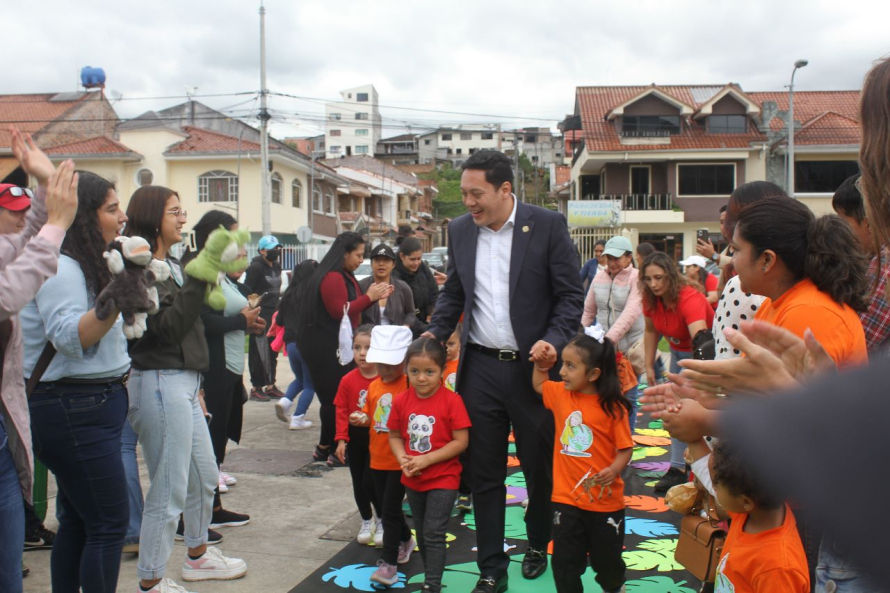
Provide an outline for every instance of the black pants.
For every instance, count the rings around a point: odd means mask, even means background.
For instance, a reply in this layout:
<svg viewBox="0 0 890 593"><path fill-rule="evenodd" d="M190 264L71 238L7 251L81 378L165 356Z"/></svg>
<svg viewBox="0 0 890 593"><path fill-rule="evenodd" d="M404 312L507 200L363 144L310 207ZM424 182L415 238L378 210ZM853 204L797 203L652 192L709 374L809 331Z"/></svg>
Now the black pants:
<svg viewBox="0 0 890 593"><path fill-rule="evenodd" d="M553 542L552 567L557 593L583 593L582 576L589 564L596 573L595 579L606 593L620 590L625 581L626 566L622 556L625 531L624 521L625 509L613 512L600 512L586 511L570 505L553 502Z"/></svg>
<svg viewBox="0 0 890 593"><path fill-rule="evenodd" d="M278 353L271 349L271 339L264 337L265 347L268 351L270 361L268 377L260 353L261 344L257 342L257 335L250 334L248 340L248 362L251 384L254 389L261 389L268 385L275 385L276 379L277 363Z"/></svg>
<svg viewBox="0 0 890 593"><path fill-rule="evenodd" d="M354 498L361 516L363 520L370 520L372 516L372 505L377 514L378 518L382 519L381 508L375 492L369 463L370 459L369 448L369 428L349 426L349 440L347 448L348 454L347 459L352 480Z"/></svg>
<svg viewBox="0 0 890 593"><path fill-rule="evenodd" d="M226 368L221 370L216 369L205 375L204 381L205 403L207 411L213 416L208 426L214 453L218 467L224 463L228 439L239 440L243 399L243 376L233 373ZM214 508L221 507L221 502L217 486L214 497ZM233 423L236 433L233 435Z"/></svg>
<svg viewBox="0 0 890 593"><path fill-rule="evenodd" d="M386 564L397 565L399 543L411 539L411 531L407 523L402 509L402 505L405 495L405 488L401 481L402 471L392 471L370 469L377 498L381 505L384 533L382 554L381 558Z"/></svg>
<svg viewBox="0 0 890 593"><path fill-rule="evenodd" d="M478 351L466 349L460 390L474 428L470 430L466 475L471 488L477 525L478 563L481 575L496 577L506 574L510 559L503 549L505 514L508 436L512 425L519 459L526 477L529 499L525 520L529 547L546 551L551 533L552 460L554 433L553 417L533 390L530 377L521 362L502 362Z"/></svg>
<svg viewBox="0 0 890 593"><path fill-rule="evenodd" d="M413 517L417 539L425 569L424 585L429 586L431 591L437 592L441 590L441 583L446 561L446 541L448 524L457 494L456 490L437 489L421 492L407 488L406 493Z"/></svg>

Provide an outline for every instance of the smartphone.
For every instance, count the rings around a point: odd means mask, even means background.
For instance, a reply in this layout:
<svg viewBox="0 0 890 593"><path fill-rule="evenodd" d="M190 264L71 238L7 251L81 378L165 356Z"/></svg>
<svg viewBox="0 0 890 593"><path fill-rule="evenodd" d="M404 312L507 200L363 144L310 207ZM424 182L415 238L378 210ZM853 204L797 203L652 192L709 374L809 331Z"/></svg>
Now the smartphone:
<svg viewBox="0 0 890 593"><path fill-rule="evenodd" d="M709 236L710 234L708 229L698 229L696 233L698 242L701 241L707 243L709 242Z"/></svg>

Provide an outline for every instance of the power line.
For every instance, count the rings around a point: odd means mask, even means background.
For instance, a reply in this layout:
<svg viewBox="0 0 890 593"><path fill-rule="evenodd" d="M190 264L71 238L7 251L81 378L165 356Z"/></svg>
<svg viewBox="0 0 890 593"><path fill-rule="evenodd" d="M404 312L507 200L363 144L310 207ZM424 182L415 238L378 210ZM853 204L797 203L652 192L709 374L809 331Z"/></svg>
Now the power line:
<svg viewBox="0 0 890 593"><path fill-rule="evenodd" d="M124 101L159 100L173 99L208 98L238 96L252 94L256 94L258 91L244 91L240 92L196 95L179 95L159 96L137 97L130 97L122 96L118 98L110 98L106 97L106 100L117 102ZM33 100L0 100L0 106L7 104L44 104L48 102L46 99L40 100L35 99ZM42 95L50 95L54 96L68 94L66 93L34 93ZM69 101L56 101L59 103L71 102L72 103L80 101L83 97ZM83 94L87 91L79 91ZM30 94L24 94L21 96L27 96ZM11 96L16 96L16 94L11 94Z"/></svg>

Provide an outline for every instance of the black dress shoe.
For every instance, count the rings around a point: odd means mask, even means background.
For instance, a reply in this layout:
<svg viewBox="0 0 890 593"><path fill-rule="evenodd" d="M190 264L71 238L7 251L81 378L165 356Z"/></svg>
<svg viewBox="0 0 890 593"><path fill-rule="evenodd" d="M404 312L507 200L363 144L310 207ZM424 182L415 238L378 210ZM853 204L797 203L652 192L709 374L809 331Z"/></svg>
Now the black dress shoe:
<svg viewBox="0 0 890 593"><path fill-rule="evenodd" d="M665 493L674 486L686 483L688 480L688 474L684 471L674 467L671 467L659 481L654 485L654 493Z"/></svg>
<svg viewBox="0 0 890 593"><path fill-rule="evenodd" d="M548 562L546 551L532 548L528 548L525 554L522 564L522 574L525 579L536 579L546 571Z"/></svg>
<svg viewBox="0 0 890 593"><path fill-rule="evenodd" d="M488 576L484 576L480 578L471 593L505 593L508 589L508 579L507 575L503 575L502 577L498 578Z"/></svg>

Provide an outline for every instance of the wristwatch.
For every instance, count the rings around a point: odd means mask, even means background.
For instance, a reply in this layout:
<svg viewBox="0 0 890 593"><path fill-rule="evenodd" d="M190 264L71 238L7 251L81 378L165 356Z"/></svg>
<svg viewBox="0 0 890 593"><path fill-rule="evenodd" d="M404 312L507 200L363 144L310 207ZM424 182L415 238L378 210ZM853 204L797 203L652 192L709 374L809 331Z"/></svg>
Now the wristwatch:
<svg viewBox="0 0 890 593"><path fill-rule="evenodd" d="M711 258L715 263L718 263L720 259L720 255L719 253L715 251L712 255Z"/></svg>

